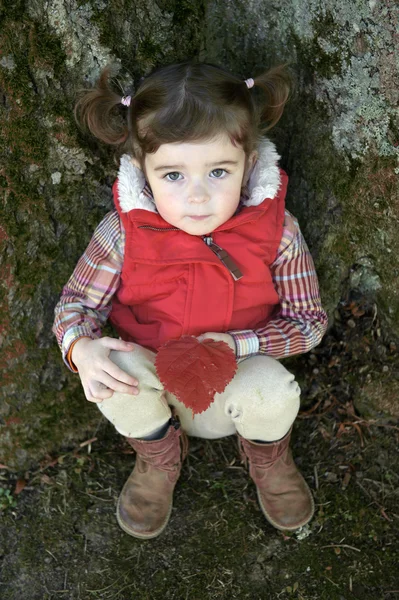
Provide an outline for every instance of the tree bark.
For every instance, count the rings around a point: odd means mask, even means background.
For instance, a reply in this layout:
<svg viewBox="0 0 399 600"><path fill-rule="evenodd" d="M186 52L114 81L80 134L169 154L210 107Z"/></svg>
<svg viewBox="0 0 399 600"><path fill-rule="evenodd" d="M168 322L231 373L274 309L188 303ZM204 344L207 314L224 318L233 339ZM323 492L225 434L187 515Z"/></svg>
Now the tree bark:
<svg viewBox="0 0 399 600"><path fill-rule="evenodd" d="M0 462L22 469L43 455L91 434L99 421L98 410L85 400L77 375L71 374L63 364L51 328L59 295L101 218L112 208L111 189L117 170L111 150L78 132L72 113L78 90L92 84L105 64L114 63L120 90L133 89L153 67L194 57L224 66L243 78L253 77L277 63L288 62L296 78L296 88L282 120L271 134L290 178L287 206L297 216L316 263L325 307L333 323L334 310L343 297L355 292L371 300L394 337L399 335L398 261L399 251L398 220L399 84L396 24L399 19L399 6L393 0L344 2L311 0L206 2L191 0L89 0L83 4L75 0L18 0L0 5L0 80L1 154L0 177L2 200L0 211Z"/></svg>

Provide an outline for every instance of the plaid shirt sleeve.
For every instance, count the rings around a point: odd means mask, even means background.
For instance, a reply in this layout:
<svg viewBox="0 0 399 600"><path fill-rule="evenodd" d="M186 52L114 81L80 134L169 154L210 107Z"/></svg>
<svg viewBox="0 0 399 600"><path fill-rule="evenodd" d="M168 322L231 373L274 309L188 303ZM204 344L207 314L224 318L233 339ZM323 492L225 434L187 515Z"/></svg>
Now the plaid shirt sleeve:
<svg viewBox="0 0 399 600"><path fill-rule="evenodd" d="M263 328L256 330L236 330L227 332L235 339L237 358L244 358L258 354L266 354L275 358L282 358L307 352L319 344L327 328L328 321L326 312L322 309L317 276L312 257L300 230L298 222L287 210L282 239L275 260L270 266L274 285L280 299L280 309L273 319Z"/></svg>
<svg viewBox="0 0 399 600"><path fill-rule="evenodd" d="M73 344L81 337L89 337L93 339L101 337L101 329L104 325L111 310L111 300L118 288L123 259L125 234L117 211L111 211L104 218L96 229L86 250L79 260L73 273L63 289L61 297L55 308L55 318L52 329L62 353L64 362L70 370L76 372L74 365L70 362L69 355Z"/></svg>

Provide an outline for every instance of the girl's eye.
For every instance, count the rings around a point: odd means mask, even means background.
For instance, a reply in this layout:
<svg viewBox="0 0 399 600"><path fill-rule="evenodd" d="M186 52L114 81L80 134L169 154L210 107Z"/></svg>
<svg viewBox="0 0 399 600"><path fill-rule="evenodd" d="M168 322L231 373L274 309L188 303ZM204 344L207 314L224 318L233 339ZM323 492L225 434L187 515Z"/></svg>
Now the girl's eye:
<svg viewBox="0 0 399 600"><path fill-rule="evenodd" d="M222 174L222 173L226 173L228 172L224 169L218 168L219 169L215 169L211 172L214 173L218 172ZM215 178L222 178L222 175L218 176L217 174Z"/></svg>
<svg viewBox="0 0 399 600"><path fill-rule="evenodd" d="M179 177L180 173L176 172L170 172L165 175L164 178L171 182L179 181L178 177ZM218 168L213 170L210 172L216 174L213 178L221 179L224 178L223 175L224 173L228 173L228 171L224 169L220 168Z"/></svg>
<svg viewBox="0 0 399 600"><path fill-rule="evenodd" d="M163 177L168 178L170 176L179 175L179 173L177 172L170 172L172 173L168 173ZM178 179L177 178L174 178L170 179L166 179L169 181L178 181Z"/></svg>

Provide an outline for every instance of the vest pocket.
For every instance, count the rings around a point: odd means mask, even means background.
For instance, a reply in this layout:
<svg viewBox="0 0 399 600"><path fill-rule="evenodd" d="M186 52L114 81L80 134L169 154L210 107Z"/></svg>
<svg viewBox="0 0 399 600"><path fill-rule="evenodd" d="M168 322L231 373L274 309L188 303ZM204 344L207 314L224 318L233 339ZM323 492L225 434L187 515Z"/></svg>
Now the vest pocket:
<svg viewBox="0 0 399 600"><path fill-rule="evenodd" d="M183 323L184 317L184 310L186 302L187 286L187 279L179 277L172 280L166 281L151 281L144 285L135 285L125 286L120 290L119 297L121 302L130 306L138 322L142 324L152 324L158 321L163 322Z"/></svg>

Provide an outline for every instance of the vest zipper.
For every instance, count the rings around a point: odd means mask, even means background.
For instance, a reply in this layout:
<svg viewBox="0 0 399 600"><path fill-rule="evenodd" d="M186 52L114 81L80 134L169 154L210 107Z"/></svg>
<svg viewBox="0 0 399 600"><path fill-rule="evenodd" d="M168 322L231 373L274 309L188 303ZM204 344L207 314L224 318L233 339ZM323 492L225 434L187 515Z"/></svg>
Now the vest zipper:
<svg viewBox="0 0 399 600"><path fill-rule="evenodd" d="M226 267L229 271L235 281L237 281L243 277L243 274L230 256L227 251L221 248L221 247L214 243L212 236L202 236L202 238L205 243L214 253Z"/></svg>
<svg viewBox="0 0 399 600"><path fill-rule="evenodd" d="M202 238L205 243L213 252L219 259L229 271L235 281L237 281L243 277L243 275L238 267L230 256L227 251L223 249L219 246L213 242L212 236L202 236ZM170 231L174 230L178 231L180 229L176 228L170 227L159 228L148 225L144 225L137 227L139 228L148 229L158 231Z"/></svg>
<svg viewBox="0 0 399 600"><path fill-rule="evenodd" d="M138 228L148 229L158 231L169 231L174 230L178 231L180 229L171 227L169 228L165 227L163 228L159 228L147 225L141 225L143 226L138 226Z"/></svg>

